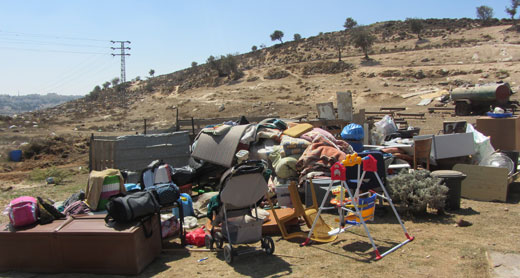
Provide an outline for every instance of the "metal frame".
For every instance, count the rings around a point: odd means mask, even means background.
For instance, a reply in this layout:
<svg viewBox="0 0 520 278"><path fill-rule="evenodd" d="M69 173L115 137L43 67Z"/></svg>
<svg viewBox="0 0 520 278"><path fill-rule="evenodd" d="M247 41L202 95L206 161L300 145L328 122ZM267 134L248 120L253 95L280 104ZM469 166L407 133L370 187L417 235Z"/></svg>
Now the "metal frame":
<svg viewBox="0 0 520 278"><path fill-rule="evenodd" d="M323 210L333 209L337 208L338 210L340 220L339 223L339 227L329 232L330 235L339 234L346 231L350 227L362 225L365 230L373 248L376 257L375 260L379 260L408 243L414 240L414 237L410 236L407 231L381 179L376 170L374 173L383 191L383 195L372 191L359 195L359 190L365 175L367 171L364 170L357 182L356 190L353 195L345 180L341 180L340 189L340 204L335 207L325 207L326 200L330 193L335 180L331 180L328 186L327 191L322 201L306 240L300 245L305 246L310 244L312 235L318 218ZM398 244L382 254L381 255L372 237L364 219L362 216L358 201L359 197L369 193L374 194L387 201L390 205L395 215L405 234L406 240ZM345 221L344 212L353 213L359 218L360 222ZM344 201L345 188L350 198L350 201ZM347 208L347 205L354 206L354 210ZM358 178L360 175L360 167L358 167ZM347 226L344 224L350 224Z"/></svg>

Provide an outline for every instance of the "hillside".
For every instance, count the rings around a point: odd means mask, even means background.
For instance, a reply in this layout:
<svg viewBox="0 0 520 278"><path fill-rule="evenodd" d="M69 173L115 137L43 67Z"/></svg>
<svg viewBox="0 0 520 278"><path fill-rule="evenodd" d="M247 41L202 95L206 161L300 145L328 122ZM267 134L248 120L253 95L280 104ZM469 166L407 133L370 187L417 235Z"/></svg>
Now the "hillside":
<svg viewBox="0 0 520 278"><path fill-rule="evenodd" d="M494 26L481 27L479 21L468 19L451 20L424 20L425 29L419 42L416 35L411 33L406 23L398 21L379 23L370 26L378 39L370 54L371 61L364 61L361 51L348 44L342 48L342 62L338 64L338 51L335 42L342 37L348 39L348 32L344 31L323 34L305 39L299 42L292 41L237 56L238 66L243 72L243 77L236 80L221 76L207 64L129 84L126 95L122 96L122 90L109 89L102 91L96 100L83 99L62 105L59 109L67 114L64 118L50 116L60 124L64 124L68 121L85 119L92 124L97 123L96 116L109 117L116 122L120 130L130 130L139 126L146 117L156 129L170 126L174 117L175 108L179 108L180 118L223 117L245 115L276 115L288 117L307 112L311 118L315 116L315 103L334 100L335 91L353 91L356 109L398 104L414 109L418 98L402 100L399 95L427 89L439 90L466 84L484 83L503 80L514 85L518 76L517 69L519 33L507 30L510 26L507 21L496 21ZM103 125L106 129L114 129L112 125ZM52 109L45 112L53 114Z"/></svg>
<svg viewBox="0 0 520 278"><path fill-rule="evenodd" d="M121 86L104 90L97 95L92 95L47 109L25 114L17 118L5 118L0 124L5 134L0 151L4 153L35 136L41 137L51 134L65 134L67 139L83 142L91 133L102 134L127 134L142 132L145 118L149 130L170 128L175 122L176 108L181 119L198 118L252 116L270 116L291 117L305 115L310 119L316 118L316 103L335 102L337 91L352 91L355 110L377 111L382 106L407 106L407 112L426 112L428 107L439 105L435 100L427 106L417 106L424 96L402 97L409 93L430 91L435 93L465 84L487 83L502 80L511 84L514 90L518 90L520 46L520 33L510 30L512 25L509 21L496 21L490 26L482 27L478 21L469 19L429 19L423 21L425 28L419 42L406 23L398 21L377 23L370 26L377 39L369 55L372 60L366 61L361 51L348 44L342 46L342 61L338 63L338 51L336 42L341 38L349 40L349 31L341 31L322 34L296 42L292 41L240 55L234 56L243 75L238 78L223 76L206 64L145 80L129 83L125 93ZM423 133L435 133L442 128L442 120L452 119L449 114L431 114L424 120L409 120L410 125L420 126ZM67 160L60 159L61 164L76 157L73 151ZM475 117L467 117L470 123L475 121ZM6 128L13 125L18 128L10 130ZM86 156L76 160L85 162Z"/></svg>
<svg viewBox="0 0 520 278"><path fill-rule="evenodd" d="M80 96L73 96L59 95L54 93L50 93L45 95L33 94L18 96L0 95L0 115L8 115L19 114L32 111L41 110L59 105L60 104L74 100L80 98Z"/></svg>

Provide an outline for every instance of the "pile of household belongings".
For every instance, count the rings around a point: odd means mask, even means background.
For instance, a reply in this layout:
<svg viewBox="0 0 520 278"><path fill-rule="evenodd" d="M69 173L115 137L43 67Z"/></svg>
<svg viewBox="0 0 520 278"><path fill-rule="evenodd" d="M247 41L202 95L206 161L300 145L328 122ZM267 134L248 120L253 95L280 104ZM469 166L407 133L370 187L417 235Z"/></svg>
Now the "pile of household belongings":
<svg viewBox="0 0 520 278"><path fill-rule="evenodd" d="M330 168L334 163L344 160L347 154L355 153L353 149L346 141L336 139L332 134L323 129L314 127L308 123L300 123L286 122L280 119L266 119L257 124L240 124L229 122L204 128L196 137L192 147L192 157L202 163L208 163L220 165L229 168L245 160L263 160L267 162L272 173L269 183L272 192L277 185L287 184L292 180L302 184L305 180L314 176L330 176Z"/></svg>

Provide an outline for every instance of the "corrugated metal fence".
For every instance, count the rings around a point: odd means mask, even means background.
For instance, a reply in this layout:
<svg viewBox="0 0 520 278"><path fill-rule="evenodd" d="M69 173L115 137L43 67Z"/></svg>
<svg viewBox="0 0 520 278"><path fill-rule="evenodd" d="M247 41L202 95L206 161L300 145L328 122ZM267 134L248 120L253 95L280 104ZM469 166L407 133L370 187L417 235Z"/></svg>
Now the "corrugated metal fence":
<svg viewBox="0 0 520 278"><path fill-rule="evenodd" d="M90 146L89 163L90 170L102 170L107 168L124 169L134 171L139 171L145 168L148 164L154 160L161 160L175 167L181 167L188 164L190 154L189 150L190 146L190 137L188 131L180 131L171 133L143 135L132 135L115 137L101 136L91 136Z"/></svg>

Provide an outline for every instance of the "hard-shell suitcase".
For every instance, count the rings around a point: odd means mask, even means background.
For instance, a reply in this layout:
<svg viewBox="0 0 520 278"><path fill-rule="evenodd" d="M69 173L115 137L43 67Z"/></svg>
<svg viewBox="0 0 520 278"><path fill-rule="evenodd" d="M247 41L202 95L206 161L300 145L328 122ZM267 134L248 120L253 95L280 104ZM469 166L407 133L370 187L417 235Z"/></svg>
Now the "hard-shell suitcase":
<svg viewBox="0 0 520 278"><path fill-rule="evenodd" d="M160 254L161 248L160 222L157 215L153 215L143 224L136 222L125 225L117 224L113 227L105 225L104 215L74 217L66 220L56 220L46 225L37 225L33 227L14 231L4 230L5 225L0 225L0 244L2 251L0 255L0 271L14 270L28 272L49 272L53 273L72 272L129 275L138 274Z"/></svg>

